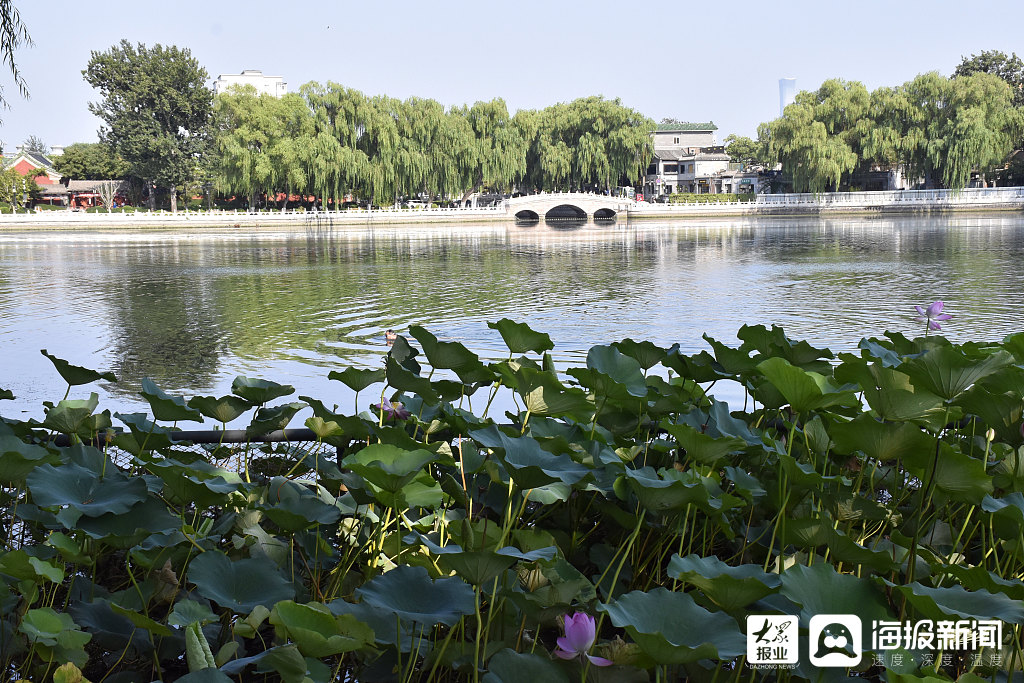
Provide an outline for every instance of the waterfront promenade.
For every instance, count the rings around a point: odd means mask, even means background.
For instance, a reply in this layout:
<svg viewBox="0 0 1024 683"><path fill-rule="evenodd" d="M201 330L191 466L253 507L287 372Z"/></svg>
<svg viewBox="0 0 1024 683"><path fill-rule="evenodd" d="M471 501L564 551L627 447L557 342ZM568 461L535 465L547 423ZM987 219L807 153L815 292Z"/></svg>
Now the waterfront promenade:
<svg viewBox="0 0 1024 683"><path fill-rule="evenodd" d="M757 195L752 201L723 201L710 203L656 204L586 193L543 193L515 198L491 207L425 208L348 209L339 211L271 210L260 211L228 210L166 212L92 213L77 211L45 211L0 215L0 228L72 228L265 227L281 226L326 227L377 224L418 224L464 222L477 223L549 218L556 214L561 218L582 217L614 220L679 219L716 216L906 214L971 211L1024 211L1024 187L1005 188L975 188L959 190L916 190L879 192L776 194Z"/></svg>

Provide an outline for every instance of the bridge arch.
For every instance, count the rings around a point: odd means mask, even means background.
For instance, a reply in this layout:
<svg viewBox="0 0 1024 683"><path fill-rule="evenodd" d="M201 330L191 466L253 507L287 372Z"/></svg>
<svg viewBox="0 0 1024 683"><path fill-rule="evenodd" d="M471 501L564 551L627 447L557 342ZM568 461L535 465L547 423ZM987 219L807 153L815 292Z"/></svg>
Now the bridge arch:
<svg viewBox="0 0 1024 683"><path fill-rule="evenodd" d="M593 217L596 220L608 220L616 218L617 213L614 209L610 208L599 208L594 212Z"/></svg>
<svg viewBox="0 0 1024 683"><path fill-rule="evenodd" d="M566 203L555 206L548 210L545 214L545 220L559 219L572 220L587 220L588 216L586 211L578 206Z"/></svg>
<svg viewBox="0 0 1024 683"><path fill-rule="evenodd" d="M529 209L524 209L515 213L515 219L519 221L539 221L540 217L537 212Z"/></svg>

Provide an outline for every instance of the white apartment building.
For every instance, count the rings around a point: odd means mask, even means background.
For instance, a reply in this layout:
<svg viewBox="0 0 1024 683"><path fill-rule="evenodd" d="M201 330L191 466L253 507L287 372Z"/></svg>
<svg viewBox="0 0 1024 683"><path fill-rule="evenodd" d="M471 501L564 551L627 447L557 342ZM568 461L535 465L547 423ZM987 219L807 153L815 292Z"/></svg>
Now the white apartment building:
<svg viewBox="0 0 1024 683"><path fill-rule="evenodd" d="M654 199L675 193L750 193L756 186L757 173L730 171L730 158L723 147L717 145L716 136L717 126L712 122L700 123L680 123L658 124L653 132L654 156L645 176L644 191L647 196Z"/></svg>
<svg viewBox="0 0 1024 683"><path fill-rule="evenodd" d="M277 97L283 96L287 91L287 85L281 76L265 76L261 70L244 70L239 74L220 74L213 84L214 93L219 94L234 85L249 85L254 86L258 94L267 94Z"/></svg>

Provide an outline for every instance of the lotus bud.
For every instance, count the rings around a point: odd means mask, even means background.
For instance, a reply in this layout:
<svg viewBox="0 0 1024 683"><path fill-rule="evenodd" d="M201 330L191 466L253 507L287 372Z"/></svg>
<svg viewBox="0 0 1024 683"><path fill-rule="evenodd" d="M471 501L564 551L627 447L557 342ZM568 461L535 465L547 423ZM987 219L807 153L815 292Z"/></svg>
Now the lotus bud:
<svg viewBox="0 0 1024 683"><path fill-rule="evenodd" d="M994 441L996 436L995 430L993 428L989 428L985 433L986 441L990 443Z"/></svg>
<svg viewBox="0 0 1024 683"><path fill-rule="evenodd" d="M540 568L530 568L522 565L517 571L518 578L528 592L533 592L549 584L549 581Z"/></svg>
<svg viewBox="0 0 1024 683"><path fill-rule="evenodd" d="M461 530L462 534L461 543L462 547L467 550L475 549L475 536L471 521L468 519L462 519Z"/></svg>

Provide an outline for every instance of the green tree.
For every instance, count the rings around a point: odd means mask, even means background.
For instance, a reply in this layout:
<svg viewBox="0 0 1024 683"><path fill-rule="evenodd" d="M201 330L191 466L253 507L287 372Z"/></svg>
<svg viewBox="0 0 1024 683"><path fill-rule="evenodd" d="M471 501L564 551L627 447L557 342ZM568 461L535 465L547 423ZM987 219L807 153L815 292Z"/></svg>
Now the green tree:
<svg viewBox="0 0 1024 683"><path fill-rule="evenodd" d="M938 132L938 138L944 144L935 146L933 162L941 169L943 185L952 188L961 188L967 185L972 170L977 169L983 174L1003 163L1024 131L1024 112L1013 106L1013 94L1006 82L997 76L987 73L977 73L951 79L950 105L946 110L946 115Z"/></svg>
<svg viewBox="0 0 1024 683"><path fill-rule="evenodd" d="M17 208L22 207L25 198L38 198L40 191L34 178L21 175L17 170L12 168L0 172L0 203L9 205L12 212Z"/></svg>
<svg viewBox="0 0 1024 683"><path fill-rule="evenodd" d="M532 132L528 149L526 179L529 185L546 190L603 187L607 189L620 182L632 183L640 178L654 151L650 133L654 126L653 121L622 105L620 100L605 100L600 97L590 97L554 105L534 114L518 115L520 130Z"/></svg>
<svg viewBox="0 0 1024 683"><path fill-rule="evenodd" d="M995 75L1004 81L1011 87L1013 95L1013 105L1019 107L1024 106L1024 62L1014 52L1009 56L999 50L986 50L977 55L962 58L961 62L954 71L953 77L967 76L977 73L987 73Z"/></svg>
<svg viewBox="0 0 1024 683"><path fill-rule="evenodd" d="M222 191L238 193L247 197L251 209L255 207L257 195L283 189L279 181L292 170L290 166L283 169L276 166L281 160L283 146L293 133L282 115L287 107L296 103L308 113L300 96L292 94L284 105L279 99L267 94L259 95L253 86L234 87L217 97L215 105L216 148L218 155L219 180L218 187Z"/></svg>
<svg viewBox="0 0 1024 683"><path fill-rule="evenodd" d="M764 144L758 140L754 140L745 136L738 136L734 134L730 134L724 140L726 151L732 161L749 165L765 165L767 156Z"/></svg>
<svg viewBox="0 0 1024 683"><path fill-rule="evenodd" d="M861 161L858 125L867 112L870 101L869 93L861 83L832 79L824 82L816 92L805 91L798 93L793 103L787 107L783 116L769 123L761 132L761 139L767 140L769 156L781 161L784 171L792 178L794 191L819 192L837 190L843 177L853 172Z"/></svg>
<svg viewBox="0 0 1024 683"><path fill-rule="evenodd" d="M528 141L522 134L522 130L514 125L504 100L499 98L487 102L479 101L461 112L469 124L473 149L471 165L472 187L466 187L466 196L485 187L497 191L508 191L525 175Z"/></svg>
<svg viewBox="0 0 1024 683"><path fill-rule="evenodd" d="M63 154L53 158L53 166L61 175L77 180L90 180L123 179L128 175L128 167L123 160L111 152L110 148L106 145L101 143L75 143L65 148Z"/></svg>
<svg viewBox="0 0 1024 683"><path fill-rule="evenodd" d="M172 212L177 208L177 188L196 176L207 148L211 129L212 94L206 86L207 73L191 55L190 50L156 45L152 48L123 41L105 52L93 52L83 75L88 83L100 91L103 101L89 104L90 110L104 122L99 137L124 159L133 175L170 192Z"/></svg>

